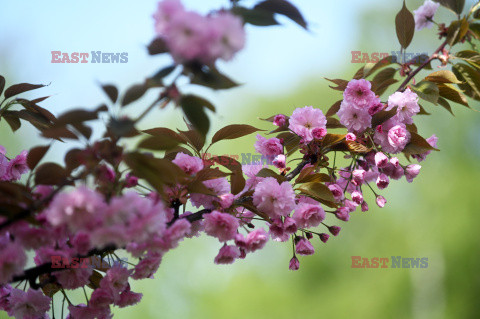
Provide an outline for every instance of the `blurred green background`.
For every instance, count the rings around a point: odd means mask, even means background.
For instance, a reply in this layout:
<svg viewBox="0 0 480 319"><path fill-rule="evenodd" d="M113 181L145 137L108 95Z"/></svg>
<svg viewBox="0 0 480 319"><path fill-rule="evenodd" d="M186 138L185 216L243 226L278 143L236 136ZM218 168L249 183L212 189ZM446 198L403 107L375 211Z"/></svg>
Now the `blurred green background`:
<svg viewBox="0 0 480 319"><path fill-rule="evenodd" d="M441 107L423 103L432 116L417 116L416 123L422 136L438 135L440 152L432 153L422 165L421 175L410 185L405 180L394 182L382 193L389 203L380 210L369 195L370 212L355 212L348 224L333 219L328 222L342 226L341 234L324 244L315 238L316 255L300 259L300 271L288 271L291 248L289 243L269 242L264 249L228 266L215 266L213 260L221 245L216 240L205 237L184 240L179 247L166 255L154 280L132 282L132 290L145 294L139 305L125 309L115 309L115 318L319 318L323 316L333 318L479 318L480 274L479 190L480 170L480 114L454 104L455 118ZM349 79L361 65L350 63L351 51L386 52L398 50L393 21L402 1L367 1L363 7L351 1L345 1L346 8L328 7L328 11L315 1L298 2L300 9L318 8L304 13L315 30L304 39L304 32L285 21L286 26L264 31L249 29L249 34L263 33L233 65L223 67L245 85L241 88L217 94L199 90L215 101L219 113L211 115L213 125L212 132L228 124L247 123L269 130L270 125L257 119L280 113L290 114L294 108L310 105L326 110L341 94L330 89L323 77ZM428 258L428 269L351 269L351 256L390 258L394 256ZM68 95L83 88L78 86L70 87L59 78L52 83L53 91L63 93L53 101L56 114L69 107L102 101L98 92L68 99ZM0 122L1 143L13 154L43 141L34 138L34 131L26 126L15 137L4 128L5 122ZM253 151L254 136L232 142L223 142L211 150L214 154L239 154ZM439 44L434 29L418 32L408 52L432 52ZM317 49L297 72L290 70L290 60L295 65L295 37L308 40ZM148 119L141 125L147 128L163 125L173 128L183 126L179 113L171 108ZM8 46L2 46L1 74L8 73L10 82L33 81L6 61L13 56ZM289 55L272 56L260 52L250 71L251 51L262 50L261 38L274 32L278 36L266 44L273 51L293 46ZM341 9L354 18L353 29L339 26L342 20L326 22L319 17L326 14L341 16ZM146 74L135 72L135 61L131 61L129 71L122 75L122 85L141 80ZM117 80L117 70L103 70L101 82ZM454 16L440 8L437 21L450 21ZM48 159L56 159L65 151L64 145L55 145L57 153L50 153ZM127 112L136 113L147 105L148 97ZM419 6L422 1L406 1L411 11ZM47 83L52 79L40 74L34 80ZM280 44L283 31L290 39L288 44ZM91 89L98 84L92 79L84 85ZM78 295L77 302L83 302L83 297ZM52 34L47 40L54 44ZM326 39L337 38L339 43ZM63 85L71 90L63 92ZM108 19L117 19L113 13ZM472 103L473 107L480 109L478 104ZM208 1L218 5L219 1ZM72 68L68 72L78 72Z"/></svg>

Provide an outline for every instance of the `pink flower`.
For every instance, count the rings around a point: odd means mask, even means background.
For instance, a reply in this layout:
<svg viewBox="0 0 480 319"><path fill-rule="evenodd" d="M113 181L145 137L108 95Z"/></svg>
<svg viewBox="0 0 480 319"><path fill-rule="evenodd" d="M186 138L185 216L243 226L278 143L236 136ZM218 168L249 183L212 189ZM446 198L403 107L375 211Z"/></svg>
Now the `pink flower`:
<svg viewBox="0 0 480 319"><path fill-rule="evenodd" d="M134 187L138 185L138 177L135 176L130 173L128 173L125 178L125 186L126 188L130 188Z"/></svg>
<svg viewBox="0 0 480 319"><path fill-rule="evenodd" d="M218 178L215 179L203 181L203 184L209 189L213 191L217 196L208 195L202 194L191 194L191 202L195 207L199 207L203 205L207 209L215 209L214 202L221 202L220 196L230 193L230 184L226 178Z"/></svg>
<svg viewBox="0 0 480 319"><path fill-rule="evenodd" d="M59 284L65 289L76 289L84 286L89 283L89 279L93 273L93 269L91 267L83 268L78 261L78 268L74 268L65 270L58 271L53 273ZM73 265L75 260L69 258Z"/></svg>
<svg viewBox="0 0 480 319"><path fill-rule="evenodd" d="M395 150L400 151L404 149L406 145L410 140L411 134L406 130L405 125L401 124L400 124L391 128L388 132L388 139L389 143Z"/></svg>
<svg viewBox="0 0 480 319"><path fill-rule="evenodd" d="M8 160L5 155L5 154L0 152L0 180L6 180L8 179L6 175L8 166Z"/></svg>
<svg viewBox="0 0 480 319"><path fill-rule="evenodd" d="M271 177L267 177L256 186L253 196L253 203L258 209L273 218L275 217L286 216L295 208L295 194L290 183L286 182L279 184L275 178Z"/></svg>
<svg viewBox="0 0 480 319"><path fill-rule="evenodd" d="M393 157L390 159L390 163L394 165L396 167L400 166L399 165L399 161L397 157Z"/></svg>
<svg viewBox="0 0 480 319"><path fill-rule="evenodd" d="M73 304L68 307L69 313L68 319L74 319L78 318L87 319L95 319L99 318L106 319L111 318L110 307L96 308L89 306L84 305L86 304L73 305Z"/></svg>
<svg viewBox="0 0 480 319"><path fill-rule="evenodd" d="M226 213L222 213L217 211L213 211L212 213L206 214L204 216L204 220L205 232L209 235L218 238L221 242L225 242L229 240L234 239L238 229L239 225L238 219L231 215Z"/></svg>
<svg viewBox="0 0 480 319"><path fill-rule="evenodd" d="M355 108L364 110L368 115L368 109L375 100L375 94L371 90L371 83L364 79L357 80L353 79L348 84L343 94L344 100L347 104L351 104Z"/></svg>
<svg viewBox="0 0 480 319"><path fill-rule="evenodd" d="M256 151L263 155L275 157L276 156L283 153L283 146L281 142L278 138L273 138L267 139L259 134L257 136L257 142L255 143L255 147Z"/></svg>
<svg viewBox="0 0 480 319"><path fill-rule="evenodd" d="M4 284L10 281L14 276L22 273L25 265L27 261L27 258L23 248L17 243L8 241L4 243L0 242L0 285Z"/></svg>
<svg viewBox="0 0 480 319"><path fill-rule="evenodd" d="M405 176L408 182L411 183L415 177L419 174L421 167L421 165L415 164L411 164L407 166L405 170Z"/></svg>
<svg viewBox="0 0 480 319"><path fill-rule="evenodd" d="M114 304L121 308L134 305L140 302L141 298L142 298L143 294L133 292L128 288L120 294L120 299Z"/></svg>
<svg viewBox="0 0 480 319"><path fill-rule="evenodd" d="M310 255L314 254L314 250L315 252L313 245L306 239L302 237L302 238L299 239L295 246L296 250L296 253L300 255Z"/></svg>
<svg viewBox="0 0 480 319"><path fill-rule="evenodd" d="M397 121L406 124L412 124L413 122L412 116L416 114L421 110L418 104L418 98L417 94L413 92L408 88L403 92L396 92L389 97L388 102L388 106L386 109L387 111L393 109L391 108L397 107L397 113L395 117Z"/></svg>
<svg viewBox="0 0 480 319"><path fill-rule="evenodd" d="M286 166L286 159L285 155L281 154L279 155L277 155L273 161L273 165L279 169L284 169Z"/></svg>
<svg viewBox="0 0 480 319"><path fill-rule="evenodd" d="M246 238L246 251L249 252L253 252L262 248L263 248L268 240L268 235L263 228L259 228L249 233Z"/></svg>
<svg viewBox="0 0 480 319"><path fill-rule="evenodd" d="M387 156L382 152L377 152L375 155L375 164L378 168L382 168L386 166L389 162L389 160Z"/></svg>
<svg viewBox="0 0 480 319"><path fill-rule="evenodd" d="M386 199L383 196L379 195L376 198L376 202L379 207L382 208L384 207L386 203Z"/></svg>
<svg viewBox="0 0 480 319"><path fill-rule="evenodd" d="M360 108L355 107L354 104L349 103L344 99L341 104L340 108L337 114L339 116L340 122L343 125L351 132L358 133L362 133L366 128L371 127L371 121L372 117L369 115L368 110Z"/></svg>
<svg viewBox="0 0 480 319"><path fill-rule="evenodd" d="M320 140L327 135L327 130L324 128L316 128L312 130L312 137L315 139Z"/></svg>
<svg viewBox="0 0 480 319"><path fill-rule="evenodd" d="M368 211L369 209L367 202L364 201L361 205L361 211L364 212Z"/></svg>
<svg viewBox="0 0 480 319"><path fill-rule="evenodd" d="M341 229L341 227L337 226L329 226L328 228L330 232L333 236L337 236L339 233Z"/></svg>
<svg viewBox="0 0 480 319"><path fill-rule="evenodd" d="M351 193L351 197L352 201L358 205L361 205L363 202L363 196L361 192L359 191L355 191Z"/></svg>
<svg viewBox="0 0 480 319"><path fill-rule="evenodd" d="M331 236L325 233L323 233L319 234L319 236L320 240L324 243L326 243L330 237Z"/></svg>
<svg viewBox="0 0 480 319"><path fill-rule="evenodd" d="M285 231L284 224L281 218L272 218L271 220L272 222L269 227L269 232L273 240L283 242L288 240L290 235Z"/></svg>
<svg viewBox="0 0 480 319"><path fill-rule="evenodd" d="M162 259L162 256L159 254L147 254L147 256L140 261L135 267L134 272L132 278L138 280L138 279L153 278L153 275L158 269Z"/></svg>
<svg viewBox="0 0 480 319"><path fill-rule="evenodd" d="M132 274L132 270L126 268L119 264L114 264L106 273L105 277L102 278L100 282L100 287L104 289L112 291L113 295L115 296L117 300L118 295L129 287L128 278Z"/></svg>
<svg viewBox="0 0 480 319"><path fill-rule="evenodd" d="M424 28L431 28L433 25L433 17L435 14L440 4L432 1L433 0L426 0L423 5L418 8L418 9L414 11L415 24L416 30L420 30Z"/></svg>
<svg viewBox="0 0 480 319"><path fill-rule="evenodd" d="M209 56L206 60L211 63L215 61L218 58L228 61L232 59L234 55L244 47L245 43L245 33L242 20L237 16L225 11L210 17L208 24L209 30L208 40L210 40L208 44L208 54Z"/></svg>
<svg viewBox="0 0 480 319"><path fill-rule="evenodd" d="M335 215L338 219L346 222L349 221L350 217L350 215L351 209L347 207L341 207L336 211Z"/></svg>
<svg viewBox="0 0 480 319"><path fill-rule="evenodd" d="M3 176L6 176L8 180L12 180L15 181L20 179L22 175L26 173L29 169L26 162L28 153L25 149L18 155L8 163L7 169L5 175Z"/></svg>
<svg viewBox="0 0 480 319"><path fill-rule="evenodd" d="M314 129L321 128L326 129L326 118L323 113L320 109L313 108L312 106L306 106L303 108L299 108L295 109L289 121L289 129L304 139L307 143L313 140L313 136L312 133Z"/></svg>
<svg viewBox="0 0 480 319"><path fill-rule="evenodd" d="M175 15L184 13L184 8L179 0L163 0L158 3L158 8L153 16L155 20L155 30L158 35L164 35L168 27L169 23Z"/></svg>
<svg viewBox="0 0 480 319"><path fill-rule="evenodd" d="M295 221L297 226L301 228L306 228L315 227L319 225L325 218L325 212L320 205L315 205L304 203L299 203L292 217Z"/></svg>
<svg viewBox="0 0 480 319"><path fill-rule="evenodd" d="M113 292L110 290L102 288L97 288L92 292L89 303L92 308L104 308L108 307L112 304L114 303L114 299Z"/></svg>
<svg viewBox="0 0 480 319"><path fill-rule="evenodd" d="M68 226L70 230L75 231L82 228L93 228L98 225L100 216L99 213L104 211L106 205L103 200L103 197L98 193L84 186L80 186L70 193L61 193L56 195L44 213L48 222L53 226L59 226L64 225Z"/></svg>
<svg viewBox="0 0 480 319"><path fill-rule="evenodd" d="M197 172L201 171L204 167L202 159L180 152L178 154L177 152L175 159L171 161L178 166L186 173L190 175L196 174Z"/></svg>
<svg viewBox="0 0 480 319"><path fill-rule="evenodd" d="M279 115L275 115L273 122L274 125L281 127L285 125L286 121L286 116L282 114L277 114Z"/></svg>
<svg viewBox="0 0 480 319"><path fill-rule="evenodd" d="M366 171L362 169L356 169L352 172L353 182L357 185L362 185L365 179L366 173Z"/></svg>
<svg viewBox="0 0 480 319"><path fill-rule="evenodd" d="M378 177L376 181L377 187L381 190L385 189L389 184L389 179L387 175L383 173L381 173Z"/></svg>
<svg viewBox="0 0 480 319"><path fill-rule="evenodd" d="M332 193L332 194L337 201L343 200L344 196L344 193L342 188L337 184L329 184L328 187ZM360 174L360 176L363 175L365 174ZM357 173L359 173L358 171Z"/></svg>
<svg viewBox="0 0 480 319"><path fill-rule="evenodd" d="M345 138L348 141L355 141L356 139L356 135L352 133L348 133Z"/></svg>
<svg viewBox="0 0 480 319"><path fill-rule="evenodd" d="M292 257L292 258L289 263L289 270L295 271L298 270L300 265L299 266L299 261L297 257L296 256Z"/></svg>
<svg viewBox="0 0 480 319"><path fill-rule="evenodd" d="M8 312L9 316L13 316L16 318L31 319L44 318L47 312L50 308L51 299L43 294L41 290L36 290L29 288L27 292L19 289L12 289L11 294L10 292L9 302L11 306Z"/></svg>
<svg viewBox="0 0 480 319"><path fill-rule="evenodd" d="M240 249L234 245L230 245L224 244L224 245L220 250L214 261L216 265L217 264L232 264L235 260L236 259L240 257Z"/></svg>
<svg viewBox="0 0 480 319"><path fill-rule="evenodd" d="M380 99L376 99L378 100L375 102L369 107L368 112L371 116L372 116L385 108L384 104L381 103Z"/></svg>

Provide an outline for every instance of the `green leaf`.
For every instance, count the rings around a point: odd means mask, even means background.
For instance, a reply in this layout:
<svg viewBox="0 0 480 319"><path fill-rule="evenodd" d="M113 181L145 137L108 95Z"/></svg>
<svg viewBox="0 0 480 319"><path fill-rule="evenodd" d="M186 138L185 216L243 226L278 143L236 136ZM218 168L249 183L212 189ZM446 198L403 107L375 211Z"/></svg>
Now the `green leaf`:
<svg viewBox="0 0 480 319"><path fill-rule="evenodd" d="M283 15L289 18L305 29L307 29L307 24L299 10L293 5L289 2L285 0L266 0L254 6L254 9L258 9L266 11Z"/></svg>
<svg viewBox="0 0 480 319"><path fill-rule="evenodd" d="M478 99L480 96L480 72L472 67L465 64L460 64L455 64L452 68L453 71L461 80L466 82L465 85L459 85L460 88L465 90L466 95L467 94L474 99Z"/></svg>
<svg viewBox="0 0 480 319"><path fill-rule="evenodd" d="M453 83L458 84L463 82L459 81L453 72L448 70L440 70L442 71L437 71L432 73L425 77L425 80L438 83Z"/></svg>
<svg viewBox="0 0 480 319"><path fill-rule="evenodd" d="M278 25L278 23L274 17L274 13L269 11L252 9L248 9L243 7L238 6L231 9L232 13L241 17L245 23L248 23L257 26L267 26Z"/></svg>
<svg viewBox="0 0 480 319"><path fill-rule="evenodd" d="M235 124L232 125L229 125L225 127L224 127L215 133L212 139L212 144L222 140L227 140L234 139L245 136L258 131L264 131L262 130L249 125Z"/></svg>
<svg viewBox="0 0 480 319"><path fill-rule="evenodd" d="M466 98L462 93L451 86L448 86L444 84L439 84L438 87L440 96L451 101L461 104L465 106L469 107L468 102Z"/></svg>
<svg viewBox="0 0 480 319"><path fill-rule="evenodd" d="M447 43L451 46L462 40L467 33L469 29L469 24L465 18L464 18L460 20L453 21L448 28L447 37Z"/></svg>
<svg viewBox="0 0 480 319"><path fill-rule="evenodd" d="M393 63L394 63L394 60L392 56L388 56L376 63L367 63L363 68L361 72L360 70L357 72L362 74L359 78L366 78L372 74L376 71ZM358 76L361 74L357 75Z"/></svg>
<svg viewBox="0 0 480 319"><path fill-rule="evenodd" d="M386 121L397 114L397 108L395 107L388 111L383 110L373 115L372 120L372 128L374 128L377 126L382 124Z"/></svg>
<svg viewBox="0 0 480 319"><path fill-rule="evenodd" d="M336 207L335 199L332 193L329 188L322 183L316 182L311 182L302 184L297 188L300 192L321 202L330 207Z"/></svg>
<svg viewBox="0 0 480 319"><path fill-rule="evenodd" d="M206 100L200 97L193 95L183 95L180 100L180 104L185 115L188 120L202 135L206 135L208 131L210 126L210 122L204 108L214 109L213 105Z"/></svg>
<svg viewBox="0 0 480 319"><path fill-rule="evenodd" d="M402 47L402 48L406 49L412 41L415 29L415 22L413 14L408 10L405 4L404 0L402 8L396 16L395 21L397 37Z"/></svg>
<svg viewBox="0 0 480 319"><path fill-rule="evenodd" d="M266 168L262 168L256 175L258 177L264 177L264 178L268 177L272 177L276 179L278 183L282 183L282 182L286 181L286 180L285 176L277 174L277 173L270 169Z"/></svg>
<svg viewBox="0 0 480 319"><path fill-rule="evenodd" d="M439 104L443 107L449 112L453 115L454 115L454 114L448 101L442 97L441 96L438 100L438 104Z"/></svg>
<svg viewBox="0 0 480 319"><path fill-rule="evenodd" d="M414 92L421 98L436 105L439 95L439 89L437 85L435 83L423 80L416 84L417 85L412 85L411 87Z"/></svg>

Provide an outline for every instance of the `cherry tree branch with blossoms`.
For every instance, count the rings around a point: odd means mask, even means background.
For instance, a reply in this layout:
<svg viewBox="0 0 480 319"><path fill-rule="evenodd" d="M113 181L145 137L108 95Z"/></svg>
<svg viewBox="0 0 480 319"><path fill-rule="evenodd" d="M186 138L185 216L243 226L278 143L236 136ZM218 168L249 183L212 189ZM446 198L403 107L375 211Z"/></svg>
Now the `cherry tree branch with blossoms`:
<svg viewBox="0 0 480 319"><path fill-rule="evenodd" d="M309 26L297 8L287 0L264 0L248 8L240 0L231 1L231 6L202 15L185 9L179 0L162 0L153 16L156 36L148 46L149 55L170 55L173 61L143 81L132 86L121 96L114 84L101 85L109 101L92 110L78 108L56 117L39 104L49 97L27 100L16 96L44 86L26 83L5 87L5 79L0 76L0 119L15 132L26 122L34 126L50 144L38 146L9 158L5 148L0 146L0 309L17 318L48 318L56 295L68 303L68 318L112 318L111 307L133 306L141 300L142 293L132 292L129 281L153 277L166 253L186 238L194 238L204 233L219 240L220 247L214 263L231 264L264 247L269 239L279 242L291 241L293 250L288 269L299 270L299 257L315 254L314 237L325 243L342 230L335 222L347 222L355 211L369 211L364 192L372 192L379 207L386 206L386 200L379 192L387 188L391 181L404 178L410 183L419 175L422 161L433 151L437 151L437 137L422 138L415 123L417 116L429 114L420 103L440 105L453 114L452 103L470 107L471 101L480 101L480 55L477 46L480 35L480 4L476 4L462 17L464 1L439 1L457 17L449 25L433 22L439 3L428 0L412 14L405 3L395 18L395 28L403 53L410 44L416 31L437 25L442 43L431 56L404 62L389 57L365 65L350 79L328 79L343 96L325 112L313 106L298 107L289 115L277 114L266 119L272 126L270 133L248 124L229 124L213 134L206 146L210 125L209 112L215 112L215 106L204 97L183 92L189 85L221 90L235 88L237 83L217 68L217 60L229 61L245 46L245 24L264 27L278 24L277 16L282 14L306 30ZM262 155L262 162L244 165L226 156L207 157L208 150L216 143L240 138L257 132L255 150ZM164 127L141 129L139 124L144 118L170 106L178 108L185 120L186 130L174 130ZM62 163L44 162L43 158L53 144L75 140L81 145L68 151ZM123 110L150 91L156 91L159 95L135 120L125 116ZM101 138L93 140L90 122L107 118L108 123ZM84 289L85 304L73 304L68 297L69 290ZM441 69L419 79L420 71L431 70L434 61L439 61ZM450 53L457 43L469 43L473 49ZM128 149L124 142L131 138L141 138L136 148ZM136 262L126 262L117 255L120 250ZM404 77L397 91L386 92ZM35 266L26 268L30 255Z"/></svg>

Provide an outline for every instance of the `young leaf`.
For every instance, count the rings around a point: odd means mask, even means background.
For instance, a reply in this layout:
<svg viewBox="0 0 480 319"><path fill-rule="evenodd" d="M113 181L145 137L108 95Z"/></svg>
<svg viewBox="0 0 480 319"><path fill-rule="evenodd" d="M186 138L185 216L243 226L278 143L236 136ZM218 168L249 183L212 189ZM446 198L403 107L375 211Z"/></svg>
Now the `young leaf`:
<svg viewBox="0 0 480 319"><path fill-rule="evenodd" d="M143 140L138 144L138 148L143 148L153 150L168 150L172 149L178 145L179 144L178 140L173 139L167 136L150 136Z"/></svg>
<svg viewBox="0 0 480 319"><path fill-rule="evenodd" d="M421 81L415 85L411 85L412 91L413 91L421 98L436 105L439 95L439 89L437 85L435 83L423 80Z"/></svg>
<svg viewBox="0 0 480 319"><path fill-rule="evenodd" d="M167 128L161 127L157 127L159 128L155 128L144 130L142 132L153 136L157 136L166 137L177 140L180 144L181 143L187 144L187 140L179 134L172 130Z"/></svg>
<svg viewBox="0 0 480 319"><path fill-rule="evenodd" d="M437 71L430 74L426 77L425 76L425 80L438 83L454 83L458 84L463 82L459 81L453 72L448 70L440 70L442 71Z"/></svg>
<svg viewBox="0 0 480 319"><path fill-rule="evenodd" d="M224 127L215 133L212 139L212 144L222 140L236 139L237 138L242 137L261 130L252 126L248 125L236 124L232 124L234 125L229 125L225 127Z"/></svg>
<svg viewBox="0 0 480 319"><path fill-rule="evenodd" d="M438 151L439 150L433 147L422 137L416 133L414 132L410 132L411 136L411 140L410 141L406 146L403 151L404 153L409 155L416 154L420 154L425 153L425 152L430 150L434 150Z"/></svg>
<svg viewBox="0 0 480 319"><path fill-rule="evenodd" d="M405 4L404 0L402 8L396 16L395 21L397 37L402 47L402 48L406 49L412 41L415 29L415 22L413 14L408 10Z"/></svg>
<svg viewBox="0 0 480 319"><path fill-rule="evenodd" d="M349 82L350 81L339 79L332 79L324 78L327 80L336 84L338 86L328 86L333 89L335 89L333 90L344 91L345 90Z"/></svg>
<svg viewBox="0 0 480 319"><path fill-rule="evenodd" d="M444 98L449 100L463 105L469 107L468 102L465 96L459 91L450 86L448 86L444 84L440 84L438 85L439 91L439 95Z"/></svg>

